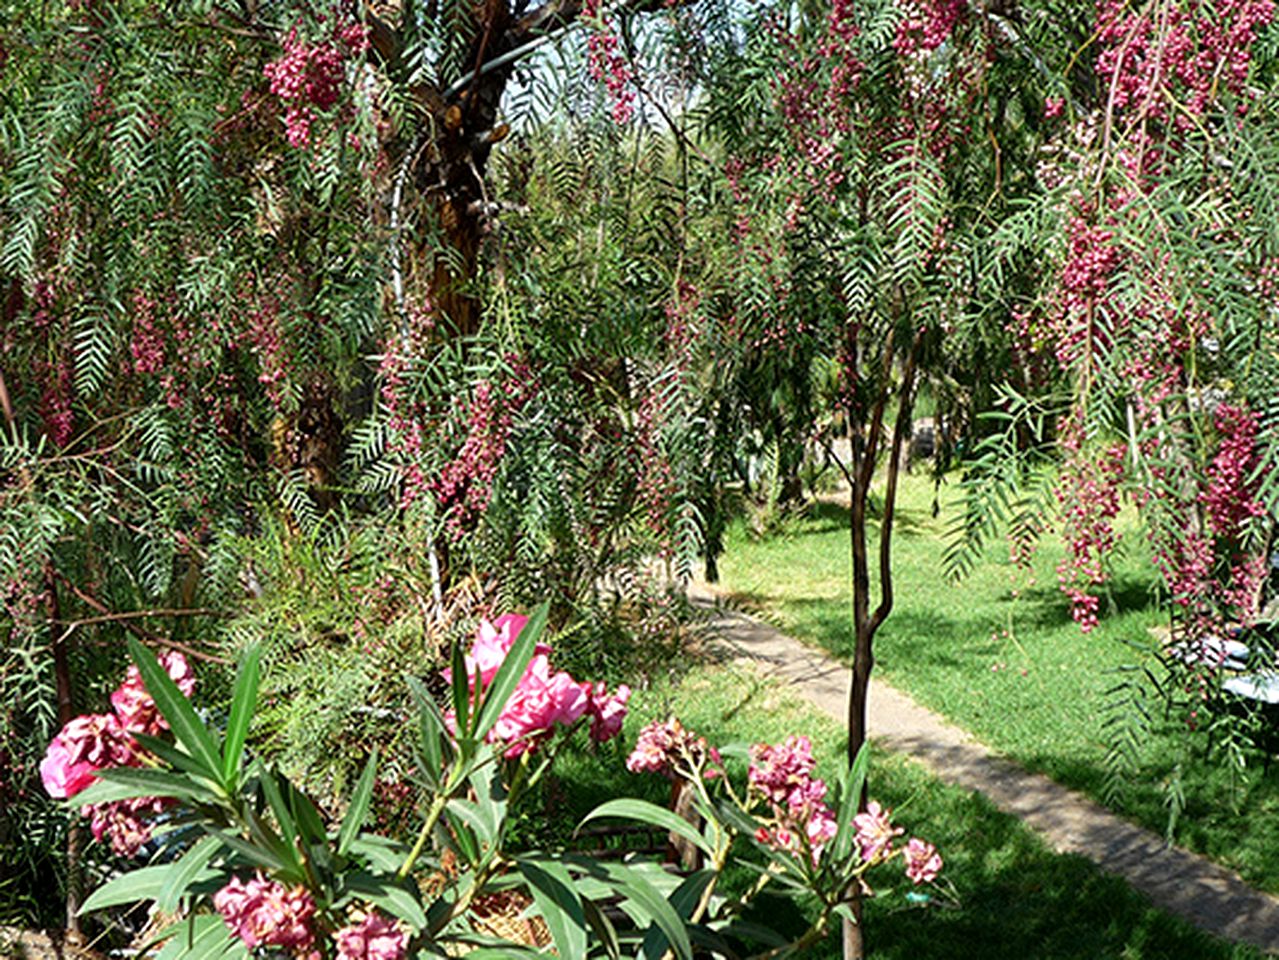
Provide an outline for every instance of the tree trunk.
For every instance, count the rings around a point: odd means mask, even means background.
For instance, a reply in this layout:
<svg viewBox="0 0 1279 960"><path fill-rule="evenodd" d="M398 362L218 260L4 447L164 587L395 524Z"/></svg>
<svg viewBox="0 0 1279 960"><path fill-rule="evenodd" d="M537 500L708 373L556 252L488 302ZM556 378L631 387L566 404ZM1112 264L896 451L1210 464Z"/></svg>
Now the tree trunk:
<svg viewBox="0 0 1279 960"><path fill-rule="evenodd" d="M55 571L52 560L45 564L45 586L47 593L50 635L56 687L58 721L63 727L74 718L73 688L67 646L62 633L63 627ZM81 832L78 816L73 818L68 831L66 853L67 873L66 896L66 929L68 942L78 946L80 938L79 910L82 899L82 879L80 854Z"/></svg>
<svg viewBox="0 0 1279 960"><path fill-rule="evenodd" d="M848 405L854 485L850 493L849 531L852 560L852 606L854 633L854 655L848 705L848 761L851 766L867 740L867 711L869 682L874 663L873 642L876 632L891 612L893 604L891 542L897 485L901 464L901 451L911 423L916 377L916 365L922 342L922 331L916 335L905 361L899 393L899 402L890 449L883 508L879 531L880 602L871 614L867 533L867 508L870 486L874 473L885 408L892 392L891 377L895 353L891 340L885 347L881 372L881 389L868 423L862 407L856 401ZM856 922L843 921L843 960L863 960L867 955L862 887L859 883L848 895ZM864 781L858 803L859 811L866 808L867 788ZM855 344L849 347L855 360Z"/></svg>

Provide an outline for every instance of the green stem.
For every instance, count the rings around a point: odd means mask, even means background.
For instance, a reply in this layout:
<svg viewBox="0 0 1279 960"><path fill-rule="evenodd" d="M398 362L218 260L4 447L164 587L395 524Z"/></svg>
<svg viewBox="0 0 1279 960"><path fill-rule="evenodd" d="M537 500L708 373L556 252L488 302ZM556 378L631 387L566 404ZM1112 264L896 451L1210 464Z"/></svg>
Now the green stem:
<svg viewBox="0 0 1279 960"><path fill-rule="evenodd" d="M397 872L397 879L402 879L406 877L423 852L426 844L446 806L451 792L445 790L435 797L428 811L426 819L414 845L404 862Z"/></svg>

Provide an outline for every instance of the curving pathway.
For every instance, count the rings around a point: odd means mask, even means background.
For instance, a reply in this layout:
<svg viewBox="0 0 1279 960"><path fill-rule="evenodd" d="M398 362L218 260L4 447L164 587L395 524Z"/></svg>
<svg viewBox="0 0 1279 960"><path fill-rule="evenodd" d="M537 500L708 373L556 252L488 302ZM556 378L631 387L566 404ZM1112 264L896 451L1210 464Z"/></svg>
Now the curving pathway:
<svg viewBox="0 0 1279 960"><path fill-rule="evenodd" d="M1132 824L1076 792L1000 757L967 733L884 682L872 679L869 706L871 736L884 747L917 759L941 779L985 795L1002 811L1019 817L1057 851L1083 855L1105 871L1120 876L1158 906L1215 935L1279 954L1279 898L1251 888L1235 873L1178 847L1168 847L1159 835ZM733 656L757 663L836 719L845 719L849 670L817 651L744 614L725 609L712 588L698 582L689 588L690 599L710 611L712 631Z"/></svg>

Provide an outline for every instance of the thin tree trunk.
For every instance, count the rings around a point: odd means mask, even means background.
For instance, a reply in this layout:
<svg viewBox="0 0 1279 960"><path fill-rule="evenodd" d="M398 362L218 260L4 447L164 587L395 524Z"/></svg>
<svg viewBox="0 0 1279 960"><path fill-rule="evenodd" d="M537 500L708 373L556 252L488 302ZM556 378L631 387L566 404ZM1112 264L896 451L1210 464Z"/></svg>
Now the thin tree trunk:
<svg viewBox="0 0 1279 960"><path fill-rule="evenodd" d="M912 417L917 361L922 341L922 333L915 336L903 370L899 401L889 455L883 510L879 531L880 602L872 614L870 607L869 561L867 547L867 505L877 457L885 407L891 391L888 386L895 354L891 341L885 348L881 372L883 387L868 424L864 423L856 403L849 406L854 485L850 495L849 527L853 574L852 606L854 633L854 654L848 705L848 761L851 766L867 740L867 711L869 682L874 663L873 642L876 632L891 612L893 601L891 561L891 540L902 447ZM862 889L860 883L848 892L854 920L842 923L843 960L863 960L867 956ZM865 781L857 801L860 811L866 808L867 790Z"/></svg>
<svg viewBox="0 0 1279 960"><path fill-rule="evenodd" d="M56 573L51 559L45 565L45 585L48 600L49 622L56 687L58 721L63 727L74 718L73 692L67 645L68 635L63 631ZM66 901L66 929L68 942L78 946L80 938L79 910L82 899L82 878L80 852L82 837L78 817L72 819L67 838L66 856L67 868Z"/></svg>

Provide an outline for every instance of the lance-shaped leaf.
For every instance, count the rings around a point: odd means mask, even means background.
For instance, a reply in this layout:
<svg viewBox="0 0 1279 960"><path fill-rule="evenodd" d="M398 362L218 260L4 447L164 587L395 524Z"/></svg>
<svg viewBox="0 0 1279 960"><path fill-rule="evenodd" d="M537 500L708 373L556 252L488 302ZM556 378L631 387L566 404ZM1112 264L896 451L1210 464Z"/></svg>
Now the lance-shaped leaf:
<svg viewBox="0 0 1279 960"><path fill-rule="evenodd" d="M840 784L840 804L837 814L837 830L832 846L832 851L837 860L842 862L849 856L855 834L853 819L858 809L867 774L870 758L869 745L863 744L854 760L853 764L844 771Z"/></svg>
<svg viewBox="0 0 1279 960"><path fill-rule="evenodd" d="M140 868L116 877L96 889L80 907L78 913L82 915L104 908L146 900L156 900L173 865L166 864Z"/></svg>
<svg viewBox="0 0 1279 960"><path fill-rule="evenodd" d="M369 758L352 795L349 806L340 828L338 839L338 855L345 856L350 849L368 813L374 786L378 759L378 752L375 747Z"/></svg>
<svg viewBox="0 0 1279 960"><path fill-rule="evenodd" d="M474 739L483 739L496 722L522 677L532 657L535 646L545 628L550 605L543 603L533 613L523 627L487 690L472 732Z"/></svg>
<svg viewBox="0 0 1279 960"><path fill-rule="evenodd" d="M217 797L213 790L187 775L153 768L137 767L115 767L98 771L98 780L72 799L75 806L106 803L131 798L156 796L190 801L196 803L213 802Z"/></svg>
<svg viewBox="0 0 1279 960"><path fill-rule="evenodd" d="M128 638L129 654L138 668L146 689L167 721L177 741L201 768L201 773L214 782L221 782L221 756L213 737L197 715L191 704L152 652L136 639Z"/></svg>
<svg viewBox="0 0 1279 960"><path fill-rule="evenodd" d="M155 898L157 907L162 913L172 914L191 885L214 874L205 868L224 847L216 836L207 835L194 844L181 858L168 866L168 871L160 890Z"/></svg>
<svg viewBox="0 0 1279 960"><path fill-rule="evenodd" d="M692 960L692 946L683 920L657 887L638 871L623 865L609 864L600 864L595 868L606 875L614 888L624 899L623 905L640 923L652 923L662 932L675 956L681 960Z"/></svg>
<svg viewBox="0 0 1279 960"><path fill-rule="evenodd" d="M345 890L357 898L374 904L409 924L416 931L423 929L427 924L426 914L417 898L409 890L392 879L380 877L366 873L356 873L345 876Z"/></svg>
<svg viewBox="0 0 1279 960"><path fill-rule="evenodd" d="M260 662L261 648L255 644L247 650L238 672L228 719L226 736L223 750L222 767L223 782L228 792L233 790L243 759L243 751L257 697L260 675Z"/></svg>
<svg viewBox="0 0 1279 960"><path fill-rule="evenodd" d="M419 773L427 785L434 788L439 786L439 778L444 765L443 740L447 733L443 718L429 690L418 678L409 676L406 680L412 698L417 706L420 744L423 754L423 762Z"/></svg>
<svg viewBox="0 0 1279 960"><path fill-rule="evenodd" d="M535 903L541 913L561 957L585 957L588 940L585 911L568 870L561 864L550 862L519 861L518 867L527 882Z"/></svg>
<svg viewBox="0 0 1279 960"><path fill-rule="evenodd" d="M671 810L641 799L623 798L604 803L591 812L582 820L581 826L595 819L614 817L633 820L651 825L676 834L688 840L709 856L714 856L714 849L701 832L692 824Z"/></svg>

